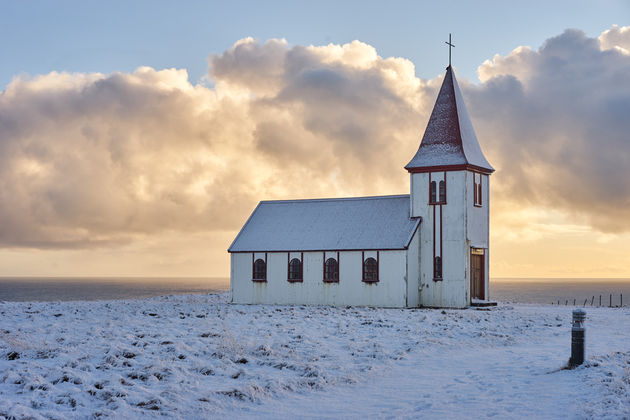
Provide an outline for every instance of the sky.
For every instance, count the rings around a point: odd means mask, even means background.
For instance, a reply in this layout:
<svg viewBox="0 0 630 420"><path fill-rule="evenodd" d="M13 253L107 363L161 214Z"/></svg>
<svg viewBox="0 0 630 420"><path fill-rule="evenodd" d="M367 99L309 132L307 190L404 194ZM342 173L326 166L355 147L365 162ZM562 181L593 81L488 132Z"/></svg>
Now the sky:
<svg viewBox="0 0 630 420"><path fill-rule="evenodd" d="M0 2L0 9L0 266L0 276L227 276L230 268L227 247L260 199L335 197L408 193L409 179L403 167L416 152L448 62L447 34L453 33L453 65L483 151L496 170L491 179L491 277L630 277L630 65L630 2L621 2L299 2Z"/></svg>

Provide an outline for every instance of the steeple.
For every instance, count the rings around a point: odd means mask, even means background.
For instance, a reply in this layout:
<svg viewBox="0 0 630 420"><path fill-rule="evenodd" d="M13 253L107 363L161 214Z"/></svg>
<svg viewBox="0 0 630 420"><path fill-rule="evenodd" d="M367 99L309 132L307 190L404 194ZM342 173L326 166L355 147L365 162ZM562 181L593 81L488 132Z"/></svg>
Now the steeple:
<svg viewBox="0 0 630 420"><path fill-rule="evenodd" d="M463 170L467 169L487 174L494 173L494 169L485 158L479 144L464 103L463 98L451 66L449 65L426 129L417 152L413 158L405 167L410 173L446 170Z"/></svg>

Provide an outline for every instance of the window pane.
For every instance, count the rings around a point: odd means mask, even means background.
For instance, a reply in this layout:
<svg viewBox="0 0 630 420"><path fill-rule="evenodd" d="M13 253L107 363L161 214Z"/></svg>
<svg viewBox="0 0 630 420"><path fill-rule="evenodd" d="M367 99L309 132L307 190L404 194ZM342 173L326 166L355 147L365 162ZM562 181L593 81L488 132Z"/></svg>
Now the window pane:
<svg viewBox="0 0 630 420"><path fill-rule="evenodd" d="M265 280L266 278L266 266L265 261L261 259L257 259L254 264L254 269L253 278L257 280Z"/></svg>
<svg viewBox="0 0 630 420"><path fill-rule="evenodd" d="M446 202L445 181L440 181L439 184L439 202L443 203Z"/></svg>
<svg viewBox="0 0 630 420"><path fill-rule="evenodd" d="M364 281L376 281L378 280L377 271L377 263L375 259L371 257L365 260L364 265Z"/></svg>
<svg viewBox="0 0 630 420"><path fill-rule="evenodd" d="M433 180L430 184L430 203L435 203L436 201L436 182L434 181Z"/></svg>
<svg viewBox="0 0 630 420"><path fill-rule="evenodd" d="M302 279L301 261L299 259L295 258L290 261L289 266L289 280L298 280Z"/></svg>
<svg viewBox="0 0 630 420"><path fill-rule="evenodd" d="M436 258L435 256L435 261L434 265L435 275L436 278L442 278L442 266L441 257L437 256Z"/></svg>
<svg viewBox="0 0 630 420"><path fill-rule="evenodd" d="M327 281L338 281L339 277L338 269L338 265L337 261L333 258L330 258L326 260L325 267L325 274L324 279Z"/></svg>

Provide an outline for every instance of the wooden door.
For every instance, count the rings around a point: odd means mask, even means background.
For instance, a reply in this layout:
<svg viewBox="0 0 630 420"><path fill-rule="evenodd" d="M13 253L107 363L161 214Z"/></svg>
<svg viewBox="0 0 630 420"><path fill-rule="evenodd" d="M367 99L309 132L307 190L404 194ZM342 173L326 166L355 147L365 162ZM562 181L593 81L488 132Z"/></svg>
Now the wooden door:
<svg viewBox="0 0 630 420"><path fill-rule="evenodd" d="M485 281L484 270L485 262L483 249L471 249L471 268L470 272L471 284L471 299L476 299L485 300Z"/></svg>

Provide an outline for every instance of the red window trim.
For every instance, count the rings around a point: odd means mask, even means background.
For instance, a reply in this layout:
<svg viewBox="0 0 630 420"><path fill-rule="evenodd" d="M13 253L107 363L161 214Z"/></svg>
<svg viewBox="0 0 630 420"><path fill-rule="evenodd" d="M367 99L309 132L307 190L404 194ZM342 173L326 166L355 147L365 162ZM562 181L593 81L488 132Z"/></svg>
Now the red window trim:
<svg viewBox="0 0 630 420"><path fill-rule="evenodd" d="M267 281L267 276L268 272L267 267L267 252L263 253L265 254L265 260L264 258L265 266L265 278L263 279L255 279L254 276L255 263L256 259L255 256L255 252L253 252L252 255L252 280L253 282L266 283Z"/></svg>
<svg viewBox="0 0 630 420"><path fill-rule="evenodd" d="M378 283L380 280L380 265L379 267L380 262L379 253L379 249L375 252L377 253L376 257L376 280L366 280L365 277L365 251L362 251L362 281L365 283L371 284Z"/></svg>
<svg viewBox="0 0 630 420"><path fill-rule="evenodd" d="M447 175L446 177L447 172L445 170L443 174L444 190L444 199L440 204L446 205L447 203ZM439 197L438 198L439 200Z"/></svg>
<svg viewBox="0 0 630 420"><path fill-rule="evenodd" d="M289 276L290 270L291 252L287 252L287 281L290 283L299 283L303 282L303 271L304 265L303 256L303 252L301 252L300 259L300 278L298 279L290 279Z"/></svg>
<svg viewBox="0 0 630 420"><path fill-rule="evenodd" d="M326 255L326 251L323 251L323 262L322 281L325 283L339 283L340 277L340 254L338 250L336 258L338 275L338 276L337 280L330 280L325 278L326 274L326 262L327 260Z"/></svg>

